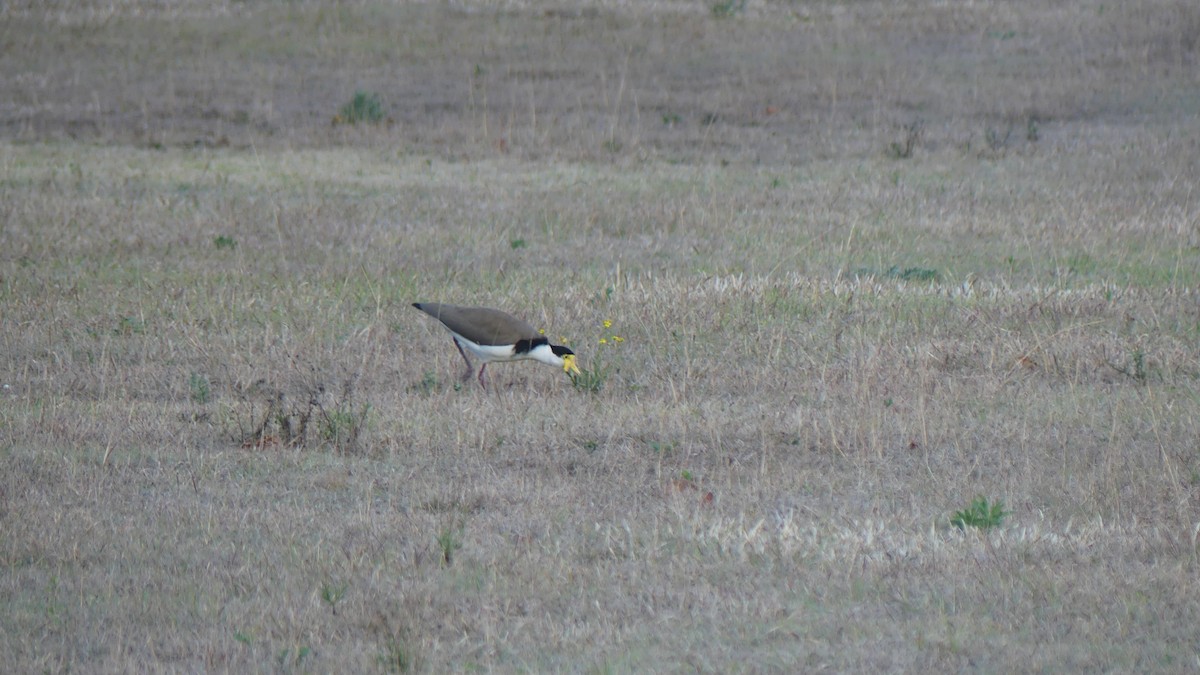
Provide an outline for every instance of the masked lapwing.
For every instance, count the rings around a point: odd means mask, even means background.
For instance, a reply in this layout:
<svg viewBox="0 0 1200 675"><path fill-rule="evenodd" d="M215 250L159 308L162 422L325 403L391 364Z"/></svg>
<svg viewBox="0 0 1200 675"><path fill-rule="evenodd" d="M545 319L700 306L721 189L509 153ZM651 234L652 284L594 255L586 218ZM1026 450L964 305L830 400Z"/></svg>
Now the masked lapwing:
<svg viewBox="0 0 1200 675"><path fill-rule="evenodd" d="M413 303L414 307L437 319L452 333L454 341L468 368L462 379L466 382L475 372L467 350L483 361L478 373L479 383L486 388L484 371L488 363L531 359L562 368L567 374L578 374L574 352L565 346L553 345L530 324L499 310L480 307L465 307L439 303Z"/></svg>

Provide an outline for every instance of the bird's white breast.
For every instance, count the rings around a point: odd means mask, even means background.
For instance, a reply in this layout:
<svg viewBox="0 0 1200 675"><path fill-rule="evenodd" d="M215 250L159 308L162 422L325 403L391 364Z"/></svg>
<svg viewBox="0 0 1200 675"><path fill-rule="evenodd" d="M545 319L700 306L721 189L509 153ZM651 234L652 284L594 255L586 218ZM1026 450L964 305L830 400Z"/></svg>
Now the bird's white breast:
<svg viewBox="0 0 1200 675"><path fill-rule="evenodd" d="M519 355L515 354L514 345L479 345L454 332L454 337L462 347L486 363L491 362L521 360L529 357L523 354Z"/></svg>

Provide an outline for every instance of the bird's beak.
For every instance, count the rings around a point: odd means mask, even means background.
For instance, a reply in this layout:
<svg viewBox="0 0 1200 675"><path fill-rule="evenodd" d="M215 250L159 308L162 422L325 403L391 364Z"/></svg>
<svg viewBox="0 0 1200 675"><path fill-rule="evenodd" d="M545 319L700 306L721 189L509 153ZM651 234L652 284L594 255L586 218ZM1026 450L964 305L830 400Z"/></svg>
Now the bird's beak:
<svg viewBox="0 0 1200 675"><path fill-rule="evenodd" d="M580 375L580 370L575 363L575 356L570 354L563 356L563 371L569 375Z"/></svg>

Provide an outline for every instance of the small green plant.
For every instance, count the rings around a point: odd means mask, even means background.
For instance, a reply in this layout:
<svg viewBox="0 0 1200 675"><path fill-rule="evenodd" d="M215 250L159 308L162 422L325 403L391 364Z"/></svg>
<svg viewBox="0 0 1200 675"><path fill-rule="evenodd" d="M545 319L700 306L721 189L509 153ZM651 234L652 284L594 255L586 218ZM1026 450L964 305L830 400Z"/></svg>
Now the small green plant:
<svg viewBox="0 0 1200 675"><path fill-rule="evenodd" d="M346 582L339 584L334 584L328 581L323 581L321 588L321 597L323 602L329 605L333 614L337 615L337 605L344 597L350 583Z"/></svg>
<svg viewBox="0 0 1200 675"><path fill-rule="evenodd" d="M666 456L671 454L675 447L674 443L670 442L650 441L648 445L652 452L658 455Z"/></svg>
<svg viewBox="0 0 1200 675"><path fill-rule="evenodd" d="M410 650L394 638L390 638L384 646L384 653L379 655L379 662L388 672L405 673L414 670L415 663Z"/></svg>
<svg viewBox="0 0 1200 675"><path fill-rule="evenodd" d="M1086 253L1078 252L1069 255L1066 260L1066 265L1069 271L1073 274L1090 274L1096 271L1100 266L1096 260Z"/></svg>
<svg viewBox="0 0 1200 675"><path fill-rule="evenodd" d="M526 240L522 238L518 238L510 240L510 247L515 250L525 248L527 244Z"/></svg>
<svg viewBox="0 0 1200 675"><path fill-rule="evenodd" d="M613 367L607 356L608 353L617 348L624 342L624 338L612 332L612 321L607 319L602 322L602 331L598 341L598 349L593 357L589 368L580 367L580 373L570 375L574 387L578 390L596 394L602 390L608 378L613 371Z"/></svg>
<svg viewBox="0 0 1200 675"><path fill-rule="evenodd" d="M1026 128L1026 139L1028 142L1035 143L1040 139L1039 123L1037 117L1031 116L1027 119Z"/></svg>
<svg viewBox="0 0 1200 675"><path fill-rule="evenodd" d="M675 113L668 112L662 115L662 121L664 126L669 127L674 127L682 122L682 117Z"/></svg>
<svg viewBox="0 0 1200 675"><path fill-rule="evenodd" d="M356 412L348 404L336 409L325 411L320 421L320 430L322 438L336 448L343 450L353 449L365 425L370 409L369 403Z"/></svg>
<svg viewBox="0 0 1200 675"><path fill-rule="evenodd" d="M904 281L935 282L940 280L940 274L936 269L917 267L910 267L902 268L898 266L893 266L885 270L880 270L876 268L858 268L852 273L856 277L878 277L896 279Z"/></svg>
<svg viewBox="0 0 1200 675"><path fill-rule="evenodd" d="M134 316L121 316L118 320L118 326L114 329L114 333L118 335L127 336L144 333L145 329L145 325L141 318Z"/></svg>
<svg viewBox="0 0 1200 675"><path fill-rule="evenodd" d="M1145 351L1142 348L1138 347L1133 349L1130 353L1128 366L1121 365L1108 361L1109 366L1118 372L1131 378L1140 383L1146 382L1149 374L1147 367Z"/></svg>
<svg viewBox="0 0 1200 675"><path fill-rule="evenodd" d="M597 393L603 389L604 383L607 376L606 369L602 368L599 364L593 362L593 368L581 368L580 373L571 375L572 384L576 389L591 393Z"/></svg>
<svg viewBox="0 0 1200 675"><path fill-rule="evenodd" d="M1145 352L1140 348L1136 348L1131 355L1133 370L1133 377L1139 381L1145 381L1147 374L1145 360Z"/></svg>
<svg viewBox="0 0 1200 675"><path fill-rule="evenodd" d="M231 237L224 235L217 235L213 241L214 245L218 250L225 249L232 249L236 247L236 240Z"/></svg>
<svg viewBox="0 0 1200 675"><path fill-rule="evenodd" d="M418 391L425 395L428 395L434 392L438 388L438 383L436 375L433 371L428 370L424 372L421 382L417 386Z"/></svg>
<svg viewBox="0 0 1200 675"><path fill-rule="evenodd" d="M950 524L964 531L968 526L986 530L1000 526L1004 519L1012 513L1005 510L1003 500L997 500L990 504L985 497L977 497L968 508L954 513L950 520Z"/></svg>
<svg viewBox="0 0 1200 675"><path fill-rule="evenodd" d="M336 445L341 440L349 436L355 421L354 417L347 411L334 409L325 413L319 425L322 439Z"/></svg>
<svg viewBox="0 0 1200 675"><path fill-rule="evenodd" d="M208 403L211 399L211 388L208 380L204 375L194 372L189 377L189 386L191 398L193 402L201 405Z"/></svg>
<svg viewBox="0 0 1200 675"><path fill-rule="evenodd" d="M378 123L384 120L385 116L382 103L378 94L359 90L355 92L351 101L343 106L337 119L338 121L349 124L357 124L361 122L372 123Z"/></svg>
<svg viewBox="0 0 1200 675"><path fill-rule="evenodd" d="M901 269L893 267L886 272L887 276L907 281L936 281L940 279L940 275L937 270L928 268L912 267Z"/></svg>
<svg viewBox="0 0 1200 675"><path fill-rule="evenodd" d="M731 17L743 11L747 3L747 0L723 0L710 5L710 10L713 16L717 18L726 18Z"/></svg>
<svg viewBox="0 0 1200 675"><path fill-rule="evenodd" d="M284 668L291 666L299 666L311 652L311 648L307 646L302 646L296 649L294 657L292 657L292 650L285 648L281 650L277 656L277 660L279 665Z"/></svg>
<svg viewBox="0 0 1200 675"><path fill-rule="evenodd" d="M436 538L439 549L441 552L443 564L447 566L451 565L454 555L462 546L462 542L463 526L448 525L441 530Z"/></svg>

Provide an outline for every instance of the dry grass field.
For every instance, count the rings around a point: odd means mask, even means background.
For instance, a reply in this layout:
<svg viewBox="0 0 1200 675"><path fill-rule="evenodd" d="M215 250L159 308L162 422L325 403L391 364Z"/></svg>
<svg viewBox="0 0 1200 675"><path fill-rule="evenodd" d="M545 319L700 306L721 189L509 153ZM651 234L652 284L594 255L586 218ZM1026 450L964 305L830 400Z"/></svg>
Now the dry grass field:
<svg viewBox="0 0 1200 675"><path fill-rule="evenodd" d="M1200 10L1191 0L1137 2L929 1L266 2L90 0L0 3L0 647L8 672L1070 672L1195 672L1200 662ZM408 304L430 300L502 307L570 341L591 379L577 382L536 362L489 367L492 389L457 385L462 362L445 331ZM960 518L979 498L1004 511Z"/></svg>

